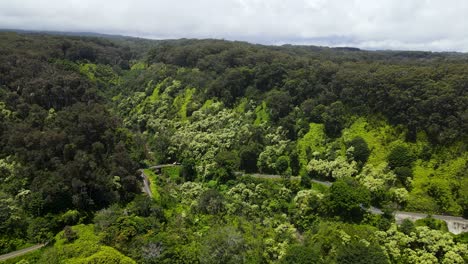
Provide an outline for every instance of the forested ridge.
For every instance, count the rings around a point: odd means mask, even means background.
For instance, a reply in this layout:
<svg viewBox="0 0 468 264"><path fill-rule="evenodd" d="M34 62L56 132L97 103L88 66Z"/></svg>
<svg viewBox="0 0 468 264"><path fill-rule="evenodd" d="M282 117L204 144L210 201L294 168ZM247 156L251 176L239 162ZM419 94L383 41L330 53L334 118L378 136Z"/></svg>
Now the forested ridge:
<svg viewBox="0 0 468 264"><path fill-rule="evenodd" d="M468 55L461 53L386 51L365 51L353 48L332 48L309 46L268 46L220 40L150 40L122 37L67 36L26 33L0 32L0 253L6 253L36 243L51 241L46 248L7 263L190 263L465 263L468 259L467 234L451 235L444 222L431 218L395 224L392 211L401 210L468 217ZM153 198L141 192L140 168L149 177ZM282 180L260 179L248 176L254 173L282 175ZM179 164L156 171L149 169L153 164ZM382 209L385 214L371 214L365 209L372 205ZM312 178L334 182L331 187L314 184Z"/></svg>

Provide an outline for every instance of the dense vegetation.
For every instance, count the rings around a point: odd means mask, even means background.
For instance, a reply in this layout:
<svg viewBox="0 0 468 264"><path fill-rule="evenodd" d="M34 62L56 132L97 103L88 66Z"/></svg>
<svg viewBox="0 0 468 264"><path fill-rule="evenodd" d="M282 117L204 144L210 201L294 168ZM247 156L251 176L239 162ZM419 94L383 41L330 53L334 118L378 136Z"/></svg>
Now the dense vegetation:
<svg viewBox="0 0 468 264"><path fill-rule="evenodd" d="M452 236L444 225L431 218L413 223L408 220L396 226L391 212L400 209L468 217L468 56L463 54L416 52L380 52L300 46L273 47L215 40L152 41L127 38L107 38L0 33L0 251L4 253L38 242L52 241L48 247L23 259L23 263L266 263L461 263L468 261L467 235ZM142 194L138 169L175 162L182 164L156 172L144 169L151 182L152 198ZM281 174L281 179L258 179L244 174ZM366 209L371 205L383 208L384 214L371 214ZM313 183L312 178L334 182L331 187Z"/></svg>

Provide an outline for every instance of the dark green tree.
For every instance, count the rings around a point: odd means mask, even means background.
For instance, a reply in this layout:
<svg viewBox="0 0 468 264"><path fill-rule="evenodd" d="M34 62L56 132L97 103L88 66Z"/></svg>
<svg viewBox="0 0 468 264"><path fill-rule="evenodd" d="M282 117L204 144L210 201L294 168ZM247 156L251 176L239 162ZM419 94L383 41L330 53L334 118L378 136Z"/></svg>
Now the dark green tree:
<svg viewBox="0 0 468 264"><path fill-rule="evenodd" d="M186 181L193 181L196 179L197 175L196 168L195 169L196 164L194 160L189 158L185 159L184 159L182 163L181 175L184 179Z"/></svg>
<svg viewBox="0 0 468 264"><path fill-rule="evenodd" d="M350 221L359 222L363 217L366 212L365 208L369 206L370 202L370 194L368 190L360 185L357 181L351 178L344 178L337 181L330 187L328 196L324 204L326 209L333 215L339 216L345 221Z"/></svg>
<svg viewBox="0 0 468 264"><path fill-rule="evenodd" d="M222 183L226 182L235 178L235 172L238 167L239 161L239 160L236 154L230 151L221 151L216 155L215 159L217 166L218 166L215 171L211 178L215 179Z"/></svg>
<svg viewBox="0 0 468 264"><path fill-rule="evenodd" d="M399 231L403 232L404 234L409 235L412 233L410 232L416 232L415 224L411 220L407 219L404 219L399 226Z"/></svg>
<svg viewBox="0 0 468 264"><path fill-rule="evenodd" d="M370 154L370 150L367 144L367 142L361 137L359 136L354 138L348 143L348 147L353 147L354 149L353 156L354 160L361 163L361 164L366 162Z"/></svg>
<svg viewBox="0 0 468 264"><path fill-rule="evenodd" d="M298 155L297 151L292 151L289 157L290 162L289 163L291 170L292 175L296 176L299 175L300 168L299 153Z"/></svg>
<svg viewBox="0 0 468 264"><path fill-rule="evenodd" d="M243 170L248 173L253 173L258 171L257 164L258 155L261 153L261 146L258 144L250 144L242 147L240 151L240 169Z"/></svg>
<svg viewBox="0 0 468 264"><path fill-rule="evenodd" d="M289 168L289 157L287 156L280 156L276 161L275 165L276 171L277 173L281 175L285 175L285 174Z"/></svg>
<svg viewBox="0 0 468 264"><path fill-rule="evenodd" d="M295 244L289 246L286 254L281 259L280 263L285 264L308 264L312 263L317 264L323 263L320 257L320 253L317 249L310 246Z"/></svg>
<svg viewBox="0 0 468 264"><path fill-rule="evenodd" d="M344 106L341 101L336 101L330 105L322 115L322 117L325 127L325 131L328 136L333 137L337 137L341 135L341 131L345 125L346 117L346 111Z"/></svg>
<svg viewBox="0 0 468 264"><path fill-rule="evenodd" d="M67 242L71 243L72 242L78 237L76 232L69 226L65 226L63 230L63 238L65 238Z"/></svg>
<svg viewBox="0 0 468 264"><path fill-rule="evenodd" d="M371 243L368 245L358 241L353 241L344 246L339 248L337 253L336 264L367 264L371 263L376 264L389 264L390 262L388 258L385 254L382 248L377 244Z"/></svg>
<svg viewBox="0 0 468 264"><path fill-rule="evenodd" d="M414 155L411 152L407 147L403 146L395 146L397 147L393 148L387 158L388 163L390 168L393 169L400 167L404 167L411 168L412 164L415 159Z"/></svg>
<svg viewBox="0 0 468 264"><path fill-rule="evenodd" d="M199 199L198 202L198 211L205 214L210 214L214 215L222 213L224 210L224 197L218 192L216 190L210 189L202 194Z"/></svg>
<svg viewBox="0 0 468 264"><path fill-rule="evenodd" d="M231 264L244 263L246 260L245 252L246 253L247 246L241 233L232 227L227 225L227 227L213 228L210 230L202 240L201 252L199 262L209 264L222 263Z"/></svg>
<svg viewBox="0 0 468 264"><path fill-rule="evenodd" d="M413 173L410 167L396 167L394 170L395 173L398 179L404 186L409 187L409 183L408 180L413 178Z"/></svg>
<svg viewBox="0 0 468 264"><path fill-rule="evenodd" d="M275 121L276 121L283 117L287 116L291 109L292 98L291 97L287 91L277 90L272 90L267 94L266 101L268 108L270 111L270 116L274 122Z"/></svg>

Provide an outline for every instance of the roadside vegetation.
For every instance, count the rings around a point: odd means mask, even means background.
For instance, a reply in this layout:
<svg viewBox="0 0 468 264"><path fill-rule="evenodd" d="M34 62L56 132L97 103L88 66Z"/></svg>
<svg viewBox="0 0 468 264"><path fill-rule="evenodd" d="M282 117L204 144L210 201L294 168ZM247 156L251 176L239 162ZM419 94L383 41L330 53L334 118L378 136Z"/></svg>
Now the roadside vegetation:
<svg viewBox="0 0 468 264"><path fill-rule="evenodd" d="M398 210L468 217L468 88L468 58L465 54L410 52L376 52L296 46L273 47L215 40L151 41L127 38L112 39L0 33L0 253L7 253L36 243L49 242L47 247L5 263L408 263L464 263L468 261L467 234L451 235L444 224L432 218L395 224L392 212ZM151 198L142 193L139 169L143 170L150 182ZM254 173L281 175L280 181L247 176ZM149 168L157 164L179 164L156 171ZM383 214L371 214L366 210L371 206L382 208ZM317 184L313 180L334 182L330 187Z"/></svg>

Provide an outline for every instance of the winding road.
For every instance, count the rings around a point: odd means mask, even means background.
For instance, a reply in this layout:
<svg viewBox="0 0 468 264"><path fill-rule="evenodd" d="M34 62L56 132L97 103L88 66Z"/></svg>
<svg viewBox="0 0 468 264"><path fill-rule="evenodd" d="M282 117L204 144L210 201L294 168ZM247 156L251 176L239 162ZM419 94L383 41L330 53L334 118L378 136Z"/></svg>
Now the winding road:
<svg viewBox="0 0 468 264"><path fill-rule="evenodd" d="M443 215L431 215L433 218L445 221L447 225L449 232L455 234L459 234L464 232L468 232L468 220L464 218L460 217L451 216ZM420 219L426 218L428 214L414 212L396 211L394 212L395 222L400 223L405 219L409 219L413 221ZM242 172L235 172L236 175L241 176L250 176L255 178L264 179L282 179L282 175L266 174L255 173L253 174L246 174ZM148 196L153 197L150 187L150 183L146 174L145 174L143 169L139 169L143 183L142 192L146 193ZM148 167L151 169L162 169L160 168L179 166L176 164L164 164ZM383 214L382 210L378 208L372 206L366 210L373 214ZM327 181L322 181L313 179L312 182L314 183L323 185L329 187L334 183ZM300 179L300 176L292 177L290 179Z"/></svg>
<svg viewBox="0 0 468 264"><path fill-rule="evenodd" d="M140 176L143 182L142 191L142 192L146 193L149 197L153 197L153 195L150 186L150 182L148 176L144 173L144 169L139 169L138 171L140 172ZM164 164L152 166L149 167L149 169L154 170L158 170L163 168L179 166L181 165L178 163L174 163L172 164Z"/></svg>
<svg viewBox="0 0 468 264"><path fill-rule="evenodd" d="M39 249L45 246L47 244L38 244L27 248L15 251L2 255L0 255L0 261L4 261L15 257L21 256ZM144 172L144 169L143 169L138 170L138 171L143 182L142 191L142 192L146 193L149 197L153 197L153 195L150 188L150 183L148 177ZM163 165L159 165L150 167L150 169L158 169L166 167L177 166L176 164L165 164Z"/></svg>
<svg viewBox="0 0 468 264"><path fill-rule="evenodd" d="M468 232L468 219L460 217L451 216L445 215L430 215L436 219L446 221L449 232L455 234L459 234L464 232ZM408 219L413 221L425 218L429 215L424 213L411 212L399 211L394 212L395 221L400 224L404 219ZM245 174L241 172L236 172L237 175L243 175L250 176L255 178L268 179L280 179L283 177L280 175L264 174ZM372 206L366 210L373 214L383 214L382 210L378 208ZM314 183L324 185L329 187L333 184L332 182L316 180L310 180ZM300 178L298 177L290 177L293 178Z"/></svg>

